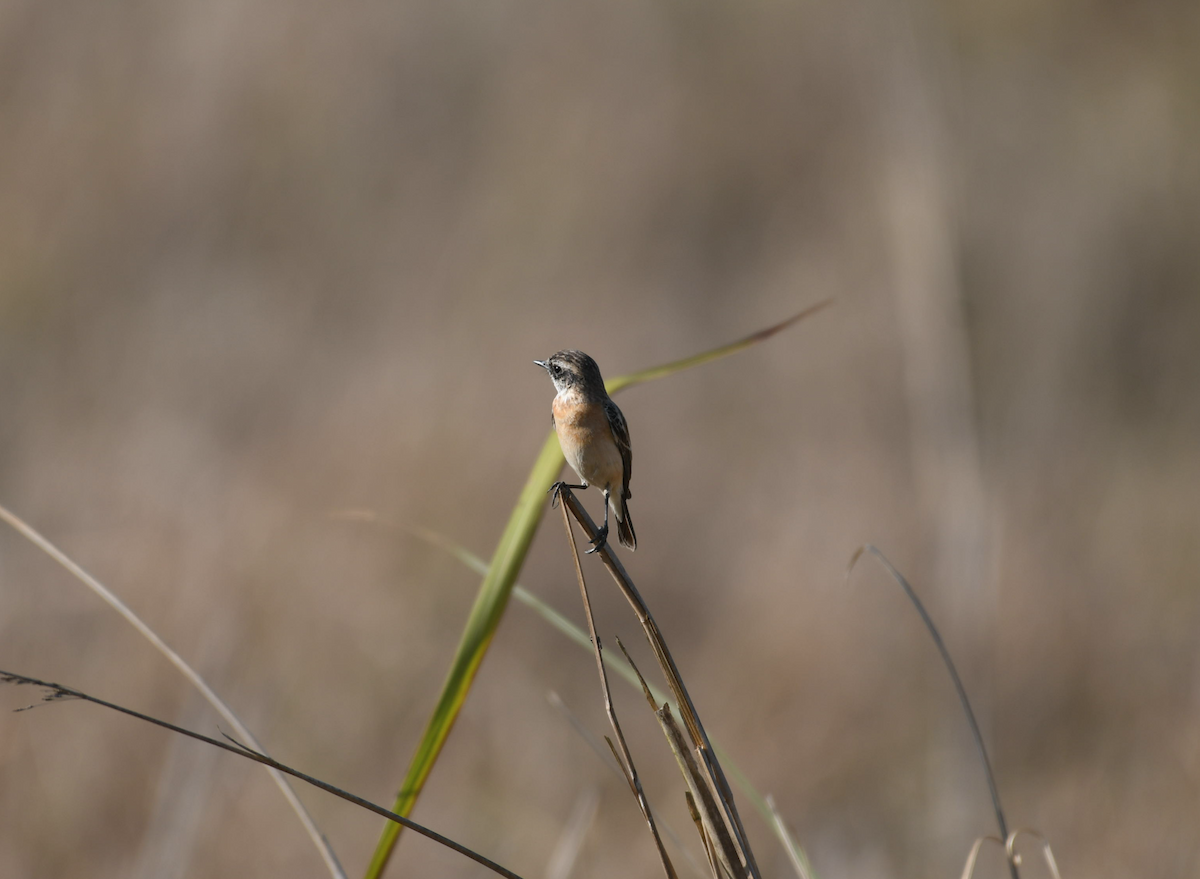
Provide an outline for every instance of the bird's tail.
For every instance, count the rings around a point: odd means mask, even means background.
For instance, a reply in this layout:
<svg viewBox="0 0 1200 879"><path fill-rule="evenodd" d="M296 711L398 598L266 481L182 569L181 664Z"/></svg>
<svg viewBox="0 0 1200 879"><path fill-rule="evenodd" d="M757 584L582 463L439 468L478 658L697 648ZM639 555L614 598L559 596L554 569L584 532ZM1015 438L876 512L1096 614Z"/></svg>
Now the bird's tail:
<svg viewBox="0 0 1200 879"><path fill-rule="evenodd" d="M636 550L637 540L628 509L626 498L621 498L619 505L613 497L611 506L617 520L618 529L618 537L621 544L632 550Z"/></svg>

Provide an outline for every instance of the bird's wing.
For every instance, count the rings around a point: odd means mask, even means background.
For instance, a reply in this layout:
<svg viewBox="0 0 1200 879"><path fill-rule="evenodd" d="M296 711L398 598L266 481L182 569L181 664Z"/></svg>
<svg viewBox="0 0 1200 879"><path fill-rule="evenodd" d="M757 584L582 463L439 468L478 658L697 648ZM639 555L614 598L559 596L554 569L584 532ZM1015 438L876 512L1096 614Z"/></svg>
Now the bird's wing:
<svg viewBox="0 0 1200 879"><path fill-rule="evenodd" d="M631 476L632 454L629 431L626 420L618 406L610 398L604 402L604 409L612 434L620 452L623 464L623 498L631 498L629 486Z"/></svg>

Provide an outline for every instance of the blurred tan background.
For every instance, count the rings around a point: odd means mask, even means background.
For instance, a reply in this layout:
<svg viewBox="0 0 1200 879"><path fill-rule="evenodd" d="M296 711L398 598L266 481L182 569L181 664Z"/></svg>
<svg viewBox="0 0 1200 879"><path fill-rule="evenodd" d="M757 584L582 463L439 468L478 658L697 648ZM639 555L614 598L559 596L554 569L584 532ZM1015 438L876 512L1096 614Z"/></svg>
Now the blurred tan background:
<svg viewBox="0 0 1200 879"><path fill-rule="evenodd" d="M735 339L832 295L837 305L751 352L622 394L636 449L632 506L641 548L626 561L658 616L712 734L781 809L824 878L956 876L975 837L994 831L986 789L948 680L914 614L876 564L842 576L857 545L879 544L925 596L975 698L1012 826L1035 826L1052 841L1065 877L1200 876L1200 5L1193 3L594 2L544 3L6 2L0 13L0 497L122 596L207 677L281 760L389 804L438 691L479 579L439 551L395 533L329 520L328 511L356 507L438 530L488 558L549 425L550 382L530 361L567 346L588 350L611 377ZM0 705L0 877L327 876L265 772L91 706L67 703L13 716L34 694L5 688ZM573 805L594 788L601 802L574 876L653 876L659 869L631 797L545 698L554 689L593 733L607 732L590 657L514 603L414 817L532 877L541 877ZM0 667L60 681L211 734L224 727L158 655L92 595L7 528L0 537ZM653 801L694 851L677 772L640 696L620 686L616 701ZM316 791L300 790L353 876L362 874L382 822ZM557 518L538 534L521 582L583 623ZM389 875L482 876L483 869L409 834ZM592 566L603 635L620 634L652 669L634 620ZM750 832L766 876L791 876L785 856L746 804ZM1002 876L993 856L977 875Z"/></svg>

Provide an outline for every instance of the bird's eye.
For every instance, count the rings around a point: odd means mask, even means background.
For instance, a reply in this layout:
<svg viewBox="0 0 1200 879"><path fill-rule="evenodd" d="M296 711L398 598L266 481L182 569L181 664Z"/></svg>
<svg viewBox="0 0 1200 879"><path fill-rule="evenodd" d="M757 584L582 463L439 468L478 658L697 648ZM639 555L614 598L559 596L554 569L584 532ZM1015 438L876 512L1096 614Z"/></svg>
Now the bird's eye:
<svg viewBox="0 0 1200 879"><path fill-rule="evenodd" d="M552 375L558 375L562 373L562 367L557 364L552 364L550 368Z"/></svg>

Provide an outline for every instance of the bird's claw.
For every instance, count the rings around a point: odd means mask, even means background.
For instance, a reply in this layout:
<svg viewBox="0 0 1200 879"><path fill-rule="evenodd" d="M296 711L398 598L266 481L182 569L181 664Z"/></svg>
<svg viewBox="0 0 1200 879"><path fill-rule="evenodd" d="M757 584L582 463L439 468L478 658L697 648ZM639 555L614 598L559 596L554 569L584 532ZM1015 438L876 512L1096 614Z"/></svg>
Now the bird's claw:
<svg viewBox="0 0 1200 879"><path fill-rule="evenodd" d="M599 530L595 538L589 541L592 545L591 549L585 551L585 554L591 554L595 553L604 547L606 543L609 530L607 525Z"/></svg>
<svg viewBox="0 0 1200 879"><path fill-rule="evenodd" d="M582 490L587 488L587 485L577 485L568 483L561 480L552 485L547 493L552 495L551 508L556 509L561 498L561 493L563 489L578 489Z"/></svg>
<svg viewBox="0 0 1200 879"><path fill-rule="evenodd" d="M565 481L559 481L554 483L548 491L548 494L552 494L551 503L551 508L553 509L557 508L561 498L561 491L566 484Z"/></svg>

